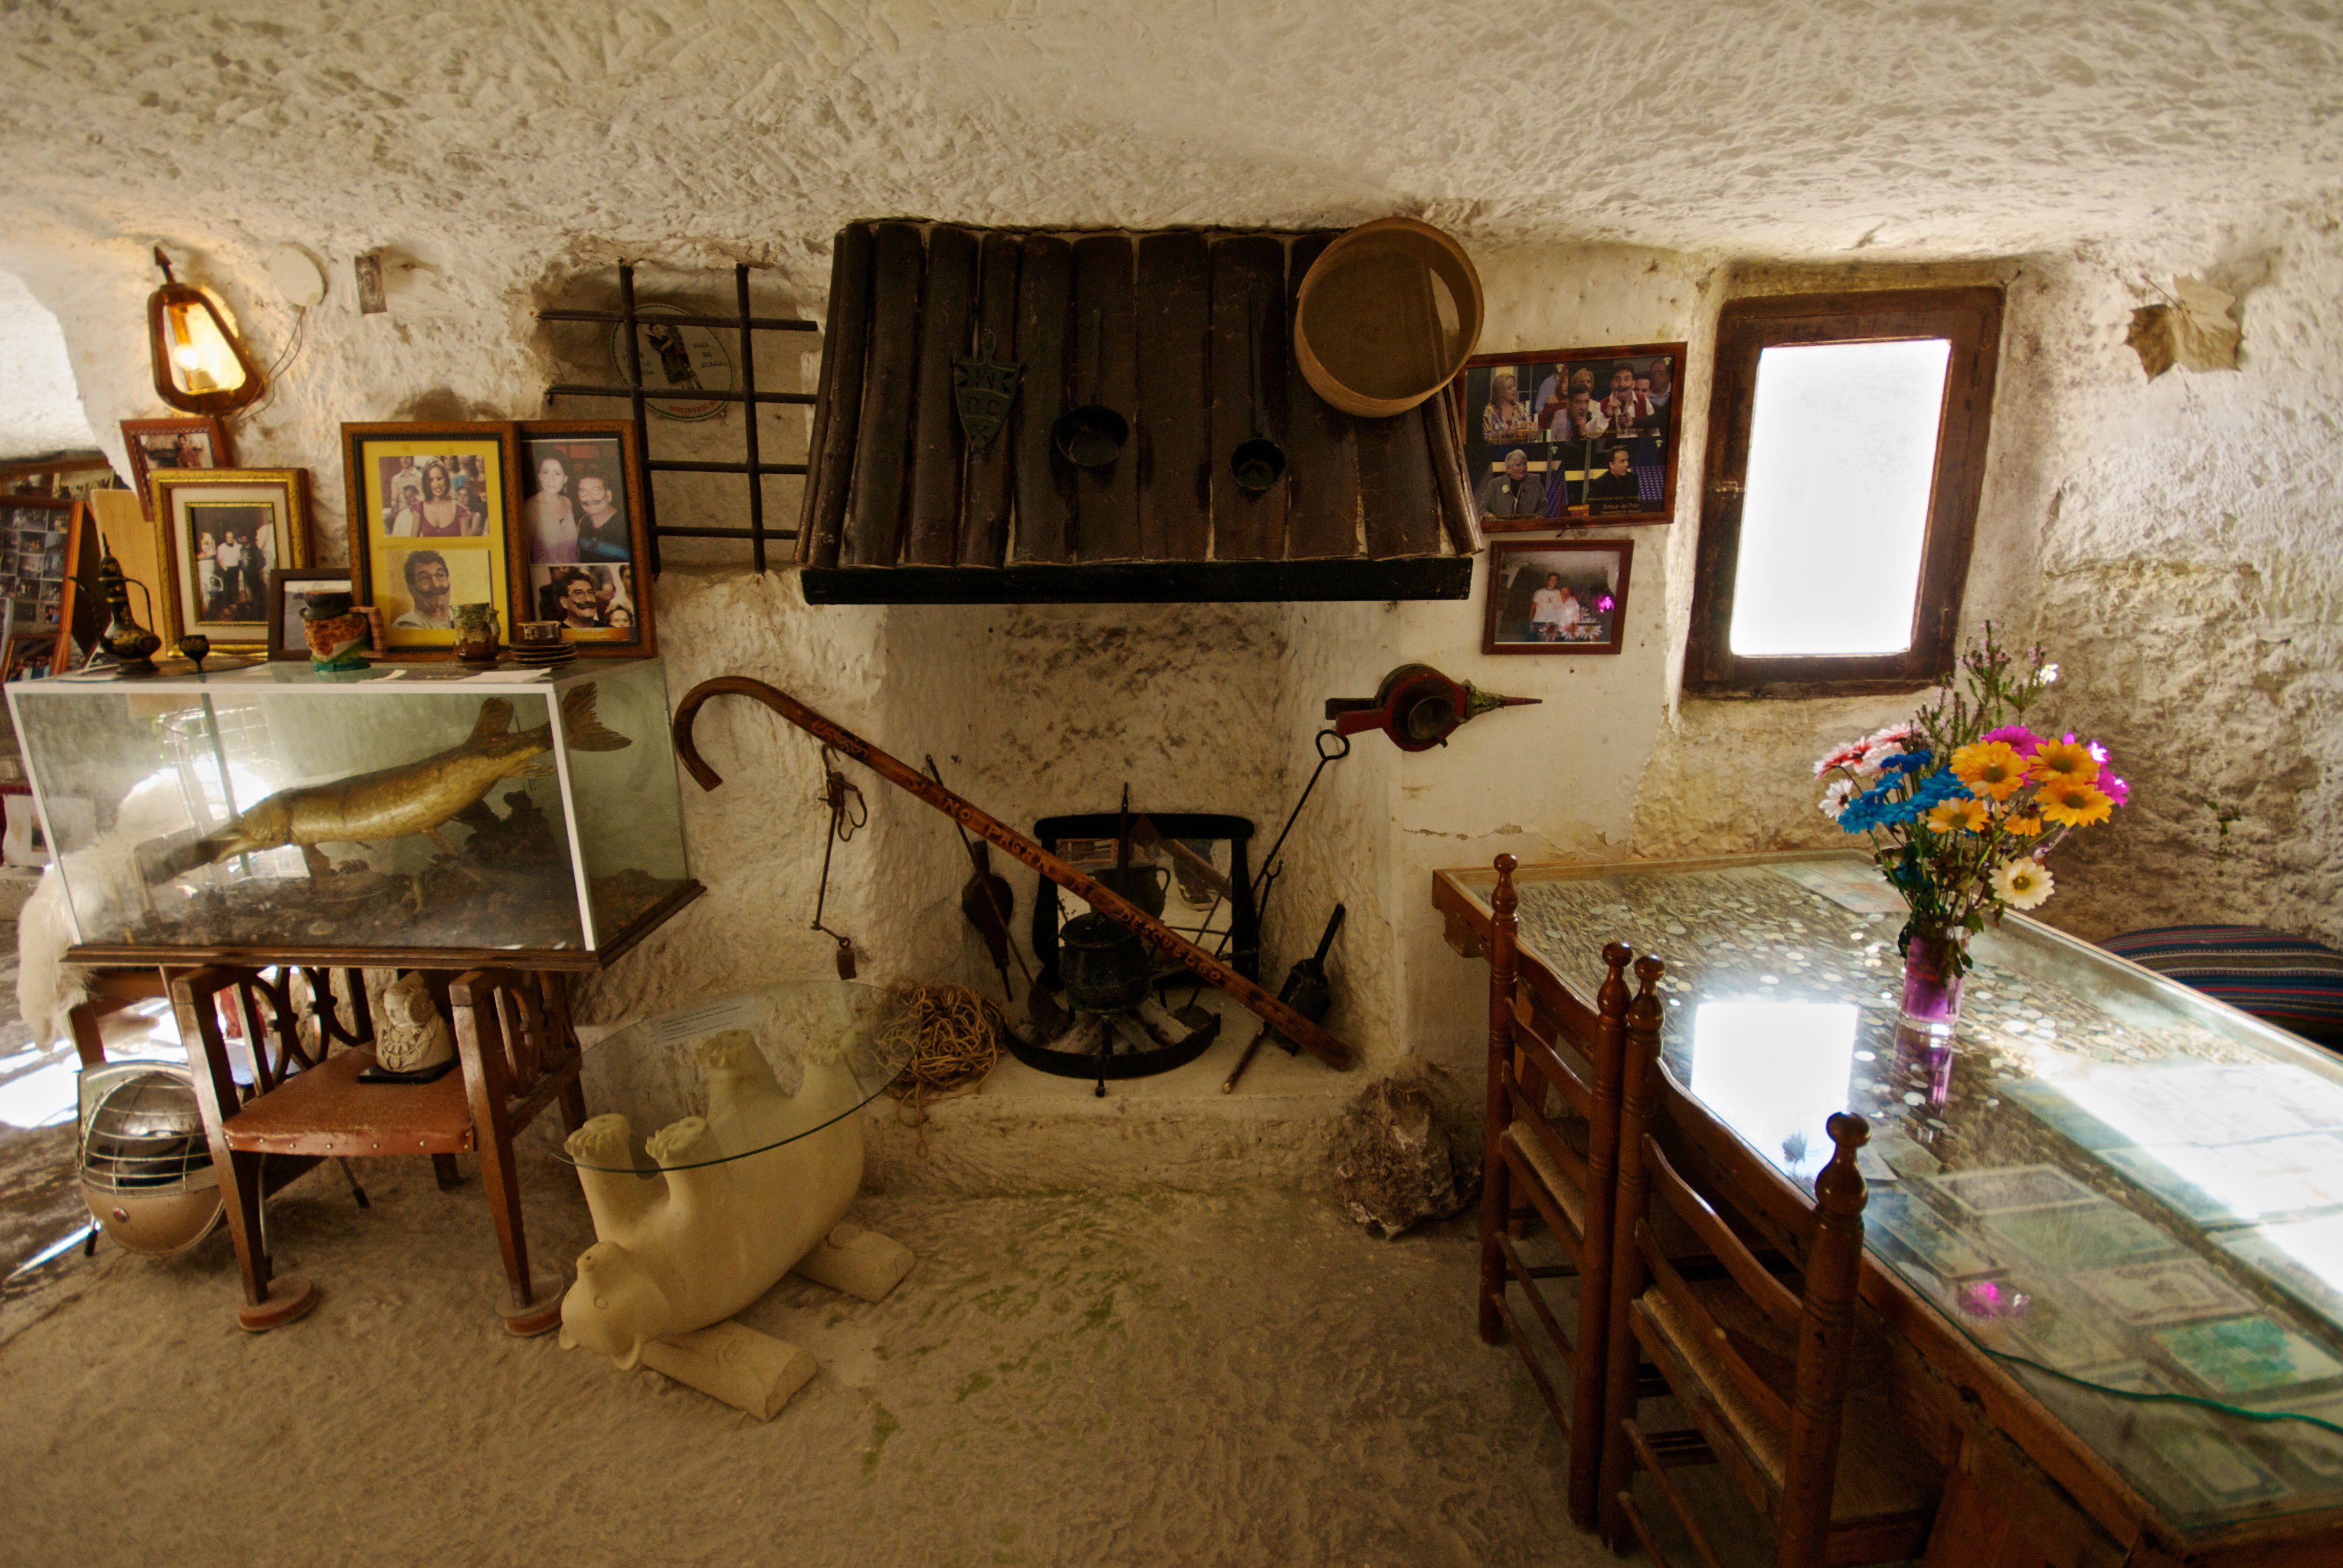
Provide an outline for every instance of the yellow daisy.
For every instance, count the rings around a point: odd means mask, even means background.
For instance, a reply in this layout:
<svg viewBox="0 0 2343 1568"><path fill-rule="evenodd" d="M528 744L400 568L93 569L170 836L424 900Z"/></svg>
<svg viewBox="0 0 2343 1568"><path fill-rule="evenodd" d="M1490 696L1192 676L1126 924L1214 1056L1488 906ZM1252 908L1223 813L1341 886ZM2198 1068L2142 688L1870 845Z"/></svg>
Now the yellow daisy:
<svg viewBox="0 0 2343 1568"><path fill-rule="evenodd" d="M2011 908L2024 910L2036 908L2049 897L2054 890L2052 876L2046 868L2029 857L2018 857L2005 862L1994 871L1991 880L1996 897Z"/></svg>
<svg viewBox="0 0 2343 1568"><path fill-rule="evenodd" d="M2003 825L2006 831L2014 835L2029 838L2038 836L2044 828L2039 817L2018 816L2013 815L2006 819Z"/></svg>
<svg viewBox="0 0 2343 1568"><path fill-rule="evenodd" d="M2112 812L2112 799L2088 782L2057 781L2044 784L2036 798L2042 816L2050 821L2075 828L2087 827L2107 819Z"/></svg>
<svg viewBox="0 0 2343 1568"><path fill-rule="evenodd" d="M1990 797L1996 801L2006 800L2028 782L2026 759L2012 746L2002 740L1972 744L1955 750L1949 763L1954 773L1976 793Z"/></svg>
<svg viewBox="0 0 2343 1568"><path fill-rule="evenodd" d="M2049 741L2041 745L2033 759L2031 777L2038 780L2088 784L2097 777L2100 767L2084 745L2071 741Z"/></svg>
<svg viewBox="0 0 2343 1568"><path fill-rule="evenodd" d="M1930 809L1924 818L1925 825L1932 831L1947 834L1958 831L1979 833L1986 831L1990 820L1989 811L1984 802L1975 799L1954 799L1941 802Z"/></svg>

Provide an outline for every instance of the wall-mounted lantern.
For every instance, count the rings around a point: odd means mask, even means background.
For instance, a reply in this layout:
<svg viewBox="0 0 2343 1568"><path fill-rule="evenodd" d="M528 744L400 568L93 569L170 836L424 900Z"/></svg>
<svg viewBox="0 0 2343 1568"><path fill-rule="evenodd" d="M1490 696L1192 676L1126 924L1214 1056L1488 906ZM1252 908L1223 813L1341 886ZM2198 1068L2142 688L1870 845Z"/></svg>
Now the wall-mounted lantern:
<svg viewBox="0 0 2343 1568"><path fill-rule="evenodd" d="M154 256L166 281L149 297L147 310L154 383L157 396L173 407L196 414L220 415L246 407L266 391L266 375L208 296L196 286L176 281L167 259L158 246Z"/></svg>

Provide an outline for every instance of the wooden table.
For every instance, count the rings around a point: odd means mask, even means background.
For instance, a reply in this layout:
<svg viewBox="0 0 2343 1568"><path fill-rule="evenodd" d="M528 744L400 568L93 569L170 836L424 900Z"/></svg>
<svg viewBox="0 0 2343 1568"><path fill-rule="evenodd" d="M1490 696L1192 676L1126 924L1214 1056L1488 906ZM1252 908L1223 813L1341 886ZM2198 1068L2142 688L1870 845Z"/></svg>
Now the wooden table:
<svg viewBox="0 0 2343 1568"><path fill-rule="evenodd" d="M1604 941L1622 939L1667 963L1662 1064L1686 1093L1794 1181L1809 1184L1829 1145L1819 1131L1827 1113L1848 1109L1873 1121L1863 1294L1896 1342L1897 1393L1915 1430L1936 1440L1951 1473L1926 1560L1932 1566L2343 1563L2343 1063L2292 1036L2022 916L1979 938L1956 1049L1897 1053L1894 1024L1902 907L1861 854L1839 853L1521 869L1520 970L1533 992L1594 985ZM1459 952L1485 952L1490 869L1435 872L1432 892Z"/></svg>

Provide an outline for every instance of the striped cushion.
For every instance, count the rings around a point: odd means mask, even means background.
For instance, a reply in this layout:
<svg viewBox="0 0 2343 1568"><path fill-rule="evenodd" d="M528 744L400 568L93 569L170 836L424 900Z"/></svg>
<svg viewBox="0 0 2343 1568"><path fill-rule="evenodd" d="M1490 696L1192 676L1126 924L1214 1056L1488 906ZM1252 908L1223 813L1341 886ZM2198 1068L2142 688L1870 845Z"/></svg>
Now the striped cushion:
<svg viewBox="0 0 2343 1568"><path fill-rule="evenodd" d="M2107 950L2254 1015L2303 1033L2324 1038L2343 1037L2343 953L2317 941L2256 926L2203 925L2144 930L2108 939L2099 944Z"/></svg>

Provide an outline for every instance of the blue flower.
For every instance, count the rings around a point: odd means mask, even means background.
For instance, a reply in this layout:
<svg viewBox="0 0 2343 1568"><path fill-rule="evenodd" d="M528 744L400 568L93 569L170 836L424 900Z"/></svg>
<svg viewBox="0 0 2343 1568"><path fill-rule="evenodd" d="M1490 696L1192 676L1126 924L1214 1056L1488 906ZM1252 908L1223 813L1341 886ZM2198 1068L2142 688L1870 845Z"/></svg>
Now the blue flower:
<svg viewBox="0 0 2343 1568"><path fill-rule="evenodd" d="M1906 752L1886 759L1880 768L1883 774L1893 775L1908 774L1928 766L1934 761L1934 753L1928 749Z"/></svg>
<svg viewBox="0 0 2343 1568"><path fill-rule="evenodd" d="M1971 797L1970 789L1946 769L1919 780L1904 799L1890 799L1891 791L1903 787L1909 780L1902 775L1906 768L1849 801L1838 819L1843 831L1850 833L1911 825L1934 805L1945 800ZM1889 767L1910 759L1914 767L1925 765L1931 754L1921 751L1891 760Z"/></svg>
<svg viewBox="0 0 2343 1568"><path fill-rule="evenodd" d="M1971 789L1947 769L1931 775L1921 781L1907 803L1916 806L1915 816L1937 803L1947 800L1973 798Z"/></svg>

